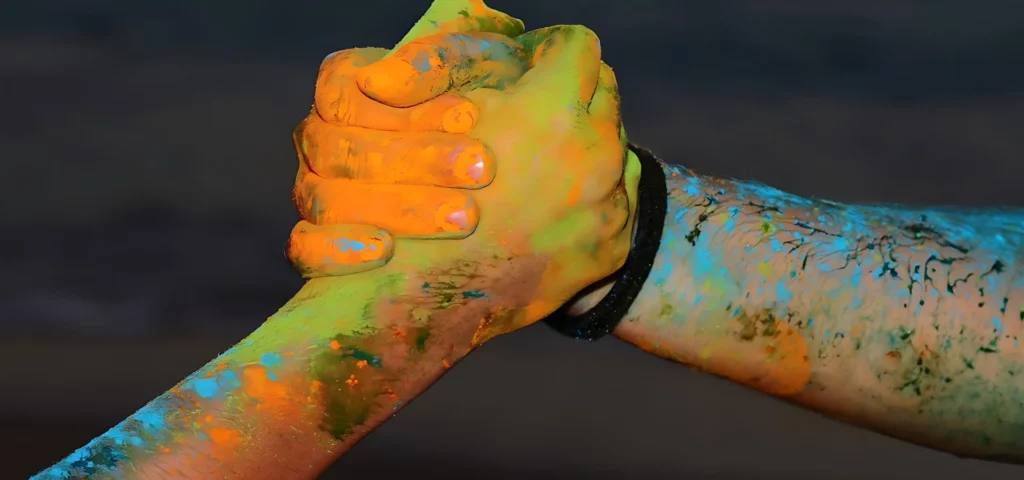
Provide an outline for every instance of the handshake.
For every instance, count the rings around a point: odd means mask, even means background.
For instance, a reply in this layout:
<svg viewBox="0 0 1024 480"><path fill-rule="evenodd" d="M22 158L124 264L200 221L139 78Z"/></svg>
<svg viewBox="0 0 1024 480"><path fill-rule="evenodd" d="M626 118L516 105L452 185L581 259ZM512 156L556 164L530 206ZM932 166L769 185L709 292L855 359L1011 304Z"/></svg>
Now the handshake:
<svg viewBox="0 0 1024 480"><path fill-rule="evenodd" d="M292 134L300 162L292 197L302 219L294 228L287 244L287 256L305 278L360 280L368 270L423 277L456 268L471 269L479 289L461 294L498 296L516 315L488 335L503 333L544 318L585 288L609 276L622 266L630 250L640 170L639 158L629 150L621 120L617 87L612 69L601 61L600 41L593 32L583 26L556 26L525 32L520 21L473 0L438 0L395 49L357 48L330 54L319 69L312 110Z"/></svg>

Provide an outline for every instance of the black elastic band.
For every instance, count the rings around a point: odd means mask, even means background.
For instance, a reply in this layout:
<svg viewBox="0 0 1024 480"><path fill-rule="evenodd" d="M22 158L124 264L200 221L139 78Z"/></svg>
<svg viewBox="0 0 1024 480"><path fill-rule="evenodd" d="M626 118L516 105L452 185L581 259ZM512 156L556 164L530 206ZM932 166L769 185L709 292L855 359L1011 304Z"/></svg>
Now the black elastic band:
<svg viewBox="0 0 1024 480"><path fill-rule="evenodd" d="M665 174L657 158L648 150L629 142L629 147L638 157L642 166L638 189L636 231L631 250L623 267L614 274L617 280L608 293L597 305L587 312L579 316L570 315L565 305L544 320L552 327L563 334L577 339L596 340L611 332L623 318L638 295L651 270L660 245L667 208L667 188Z"/></svg>

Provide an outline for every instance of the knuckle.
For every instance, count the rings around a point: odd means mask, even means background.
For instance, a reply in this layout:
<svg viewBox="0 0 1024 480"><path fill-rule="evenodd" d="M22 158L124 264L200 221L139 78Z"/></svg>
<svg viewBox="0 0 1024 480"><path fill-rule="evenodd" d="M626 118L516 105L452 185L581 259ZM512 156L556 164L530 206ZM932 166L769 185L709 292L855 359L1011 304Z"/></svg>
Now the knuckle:
<svg viewBox="0 0 1024 480"><path fill-rule="evenodd" d="M606 63L602 61L600 65L600 80L603 85L612 90L617 91L618 87L617 83L617 79L615 74L613 68Z"/></svg>
<svg viewBox="0 0 1024 480"><path fill-rule="evenodd" d="M309 220L312 214L311 210L314 195L316 195L316 184L312 181L311 174L307 172L300 172L297 176L295 184L293 186L291 195L293 205L302 219Z"/></svg>
<svg viewBox="0 0 1024 480"><path fill-rule="evenodd" d="M339 61L344 59L350 56L352 52L351 48L346 50L340 50L332 52L325 56L320 65L319 72L321 74Z"/></svg>
<svg viewBox="0 0 1024 480"><path fill-rule="evenodd" d="M583 25L569 25L559 26L553 36L557 36L564 40L583 45L595 47L599 47L600 43L598 35L591 29Z"/></svg>
<svg viewBox="0 0 1024 480"><path fill-rule="evenodd" d="M591 29L583 25L576 24L567 26L567 30L571 33L578 38L585 40L598 40L597 34Z"/></svg>

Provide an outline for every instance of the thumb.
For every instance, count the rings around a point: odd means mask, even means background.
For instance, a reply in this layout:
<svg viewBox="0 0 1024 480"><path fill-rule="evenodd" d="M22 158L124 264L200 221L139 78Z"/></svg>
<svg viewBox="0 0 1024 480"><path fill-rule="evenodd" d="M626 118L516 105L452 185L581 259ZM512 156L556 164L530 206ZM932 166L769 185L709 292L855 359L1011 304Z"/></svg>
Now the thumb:
<svg viewBox="0 0 1024 480"><path fill-rule="evenodd" d="M522 34L525 30L523 22L504 13L487 7L482 0L434 0L428 10L393 49L392 53L402 46L416 39L443 33L475 33L480 32L495 33L510 37L515 37Z"/></svg>
<svg viewBox="0 0 1024 480"><path fill-rule="evenodd" d="M524 32L524 24L519 20L486 6L482 0L434 0L429 9L397 46L381 60L361 70L357 75L357 84L366 96L383 104L395 107L407 107L422 103L447 91L485 87L500 87L512 79L518 79L525 69L527 61L523 49L512 39Z"/></svg>
<svg viewBox="0 0 1024 480"><path fill-rule="evenodd" d="M513 79L518 79L527 68L528 59L522 47L512 38L492 33L457 34L440 34L415 40L402 46L391 55L358 71L355 77L359 88L367 97L394 107L408 107L422 103L447 91L479 88L483 87L502 88Z"/></svg>

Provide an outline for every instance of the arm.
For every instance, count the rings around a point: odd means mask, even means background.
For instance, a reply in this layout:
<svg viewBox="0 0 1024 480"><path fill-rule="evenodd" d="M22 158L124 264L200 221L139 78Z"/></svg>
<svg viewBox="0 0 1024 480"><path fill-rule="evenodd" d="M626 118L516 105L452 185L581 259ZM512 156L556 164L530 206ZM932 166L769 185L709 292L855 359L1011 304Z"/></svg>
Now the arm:
<svg viewBox="0 0 1024 480"><path fill-rule="evenodd" d="M477 332L488 311L503 308L492 288L501 288L504 300L522 300L514 294L528 285L520 271L507 271L523 262L465 264L448 258L429 262L436 269L425 268L422 255L416 266L401 263L357 275L311 279L295 297L250 336L105 433L33 478L45 479L124 478L314 478L345 451L420 393L483 338ZM417 135L443 139L438 132L463 133L473 127L473 119L451 114L475 109L468 101L447 91L448 78L418 83L416 107L400 108L374 102L357 90L354 76L386 54L383 49L349 49L328 56L320 68L312 116L332 124L337 131L351 134L350 143L361 144L408 138L407 152L423 144ZM377 227L345 224L322 227L302 221L289 242L288 255L304 255L331 274L360 272L378 267L390 259L394 238ZM498 45L515 44L509 37L523 33L522 22L487 8L480 0L435 2L402 43L424 51L460 33L475 33ZM420 148L419 166L449 163L447 152L427 152ZM482 77L503 79L485 67L460 71L467 85ZM403 225L398 236L435 233L433 217L426 225ZM483 48L448 57L450 62L471 62L490 53ZM453 178L440 175L426 179L441 187L465 187L463 177ZM307 165L300 161L299 178L312 177ZM305 221L312 217L299 199L295 198ZM453 195L442 189L429 191L436 196ZM471 184L490 182L479 174ZM295 264L303 275L310 272L303 264ZM387 183L400 183L408 179L391 177ZM373 77L362 72L364 82ZM302 143L300 153L311 147Z"/></svg>
<svg viewBox="0 0 1024 480"><path fill-rule="evenodd" d="M706 176L666 164L670 193L668 218L660 252L641 295L614 334L647 351L736 381L822 412L889 435L961 455L1024 461L1024 353L1017 344L1024 320L1024 276L1018 261L1024 240L1024 217L1021 213L858 207L796 197L759 184Z"/></svg>
<svg viewBox="0 0 1024 480"><path fill-rule="evenodd" d="M475 193L455 210L431 209L429 220L465 225L470 218L476 233L459 242L402 238L401 253L383 267L354 275L312 278L297 296L252 335L117 426L37 477L42 478L310 478L422 391L481 342L539 320L586 285L609 275L622 265L628 251L632 204L639 172L635 157L624 155L614 76L600 61L597 36L583 27L565 26L533 31L520 37L529 50L505 38L508 47L533 61L514 92L480 88L466 93L481 115L471 138L444 136L454 146L487 146L502 163L503 177ZM334 264L335 255L368 250L367 244L334 234L330 227L351 224L384 239L387 235L357 222L391 208L399 212L424 202L396 201L387 190L371 191L372 199L344 195L357 181L300 174L297 203L303 221L291 241L290 254L303 271L315 274ZM526 119L518 117L532 99L555 113ZM560 204L531 209L541 193L564 199ZM583 170L604 181L577 185L575 172ZM503 214L477 218L475 201ZM555 162L565 152L587 152L572 162ZM509 118L525 127L509 133L502 125ZM351 158L341 155L320 166L343 165ZM378 208L354 209L348 199ZM578 76L590 77L589 84L574 81ZM444 199L449 192L428 190ZM403 160L381 156L387 162Z"/></svg>
<svg viewBox="0 0 1024 480"><path fill-rule="evenodd" d="M475 346L474 336L488 310L500 308L492 292L500 290L504 299L524 286L508 269L510 263L469 269L460 264L426 274L409 274L387 267L358 275L312 280L284 307L247 338L95 440L35 477L41 479L98 478L313 478L352 445L418 395ZM436 281L439 271L446 272L446 283Z"/></svg>

